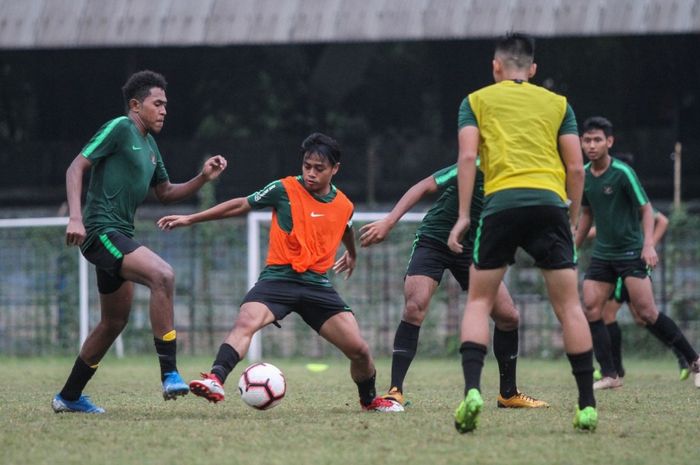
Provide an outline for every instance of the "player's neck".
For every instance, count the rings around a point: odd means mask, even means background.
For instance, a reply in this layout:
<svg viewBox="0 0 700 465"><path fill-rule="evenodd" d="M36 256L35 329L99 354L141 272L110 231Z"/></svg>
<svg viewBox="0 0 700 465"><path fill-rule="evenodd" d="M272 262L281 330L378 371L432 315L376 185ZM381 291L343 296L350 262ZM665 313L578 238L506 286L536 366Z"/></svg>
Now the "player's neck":
<svg viewBox="0 0 700 465"><path fill-rule="evenodd" d="M603 173L607 170L610 165L612 160L609 154L608 154L600 158L591 162L591 172L595 175L599 175Z"/></svg>
<svg viewBox="0 0 700 465"><path fill-rule="evenodd" d="M139 116L139 115L135 113L130 111L128 115L128 116L134 123L138 129L142 136L146 136L147 132L148 132L143 122Z"/></svg>

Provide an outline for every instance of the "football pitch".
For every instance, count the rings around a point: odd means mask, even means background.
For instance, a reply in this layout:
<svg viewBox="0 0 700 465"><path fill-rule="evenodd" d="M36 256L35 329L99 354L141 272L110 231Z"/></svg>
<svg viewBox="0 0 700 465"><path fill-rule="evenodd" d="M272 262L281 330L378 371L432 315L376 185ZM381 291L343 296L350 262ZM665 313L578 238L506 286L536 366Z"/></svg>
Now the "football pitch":
<svg viewBox="0 0 700 465"><path fill-rule="evenodd" d="M572 425L576 389L567 361L519 360L519 386L523 392L550 402L551 408L536 410L496 409L497 373L495 359L487 358L482 388L485 405L477 431L463 436L454 431L452 415L461 398L462 378L458 359L427 359L418 357L410 370L405 387L410 404L403 413L387 414L361 412L355 386L349 378L348 363L342 359L324 360L330 367L321 373L309 372L304 365L312 360L268 360L283 370L288 382L287 395L280 405L268 411L257 411L243 404L237 393L237 379L245 364L239 365L227 382L227 400L215 405L190 395L175 401L163 402L160 392L156 357L107 358L85 392L108 411L105 415L53 414L49 400L60 389L73 363L69 358L0 359L3 378L0 394L0 464L173 464L354 464L617 464L695 464L700 460L699 426L700 392L690 380L679 382L675 362L670 358L628 361L624 388L597 393L600 423L595 434L575 432ZM211 358L180 358L180 370L187 381L210 366ZM378 390L384 391L389 381L389 359L378 360Z"/></svg>

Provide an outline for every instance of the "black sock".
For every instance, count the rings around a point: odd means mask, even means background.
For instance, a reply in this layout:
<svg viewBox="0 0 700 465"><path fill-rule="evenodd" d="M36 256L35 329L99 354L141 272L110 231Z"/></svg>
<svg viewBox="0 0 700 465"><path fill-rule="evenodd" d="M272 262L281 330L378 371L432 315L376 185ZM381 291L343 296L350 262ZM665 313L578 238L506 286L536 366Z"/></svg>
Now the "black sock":
<svg viewBox="0 0 700 465"><path fill-rule="evenodd" d="M470 389L474 388L480 391L480 379L485 357L487 350L486 346L480 344L467 341L462 343L460 349L465 387L464 392L465 396Z"/></svg>
<svg viewBox="0 0 700 465"><path fill-rule="evenodd" d="M611 345L610 336L602 319L589 323L593 344L596 359L600 365L603 376L617 377L617 373L611 352Z"/></svg>
<svg viewBox="0 0 700 465"><path fill-rule="evenodd" d="M63 399L70 401L74 401L78 400L83 390L96 371L97 367L93 368L88 365L79 357L77 357L71 372L60 394Z"/></svg>
<svg viewBox="0 0 700 465"><path fill-rule="evenodd" d="M578 354L566 354L569 360L572 368L572 372L575 378L579 393L578 404L580 409L590 406L595 407L596 405L593 389L593 351L589 351Z"/></svg>
<svg viewBox="0 0 700 465"><path fill-rule="evenodd" d="M606 325L611 344L611 353L614 365L617 372L620 377L624 377L625 372L622 363L622 340L621 329L616 321Z"/></svg>
<svg viewBox="0 0 700 465"><path fill-rule="evenodd" d="M663 313L659 313L658 317L655 323L648 326L649 330L661 340L668 345L673 347L679 351L690 364L699 358L697 353L690 344L680 330L674 321Z"/></svg>
<svg viewBox="0 0 700 465"><path fill-rule="evenodd" d="M375 379L376 381L376 370L375 373L369 378L364 381L356 382L360 399L361 405L366 406L372 403L376 396Z"/></svg>
<svg viewBox="0 0 700 465"><path fill-rule="evenodd" d="M503 398L509 398L517 394L516 373L519 339L519 334L518 329L510 331L502 331L495 327L493 339L493 350L499 366L500 384L500 393Z"/></svg>
<svg viewBox="0 0 700 465"><path fill-rule="evenodd" d="M154 337L154 343L159 360L161 372L161 381L163 381L166 373L177 371L176 357L177 347L177 340L174 339L167 341Z"/></svg>
<svg viewBox="0 0 700 465"><path fill-rule="evenodd" d="M211 373L217 376L221 382L223 384L230 373L240 361L240 356L236 350L230 345L226 343L222 343L219 349L215 360L211 369Z"/></svg>
<svg viewBox="0 0 700 465"><path fill-rule="evenodd" d="M403 382L417 350L420 327L402 320L399 325L396 331L393 346L391 376L391 387L396 387L403 393Z"/></svg>

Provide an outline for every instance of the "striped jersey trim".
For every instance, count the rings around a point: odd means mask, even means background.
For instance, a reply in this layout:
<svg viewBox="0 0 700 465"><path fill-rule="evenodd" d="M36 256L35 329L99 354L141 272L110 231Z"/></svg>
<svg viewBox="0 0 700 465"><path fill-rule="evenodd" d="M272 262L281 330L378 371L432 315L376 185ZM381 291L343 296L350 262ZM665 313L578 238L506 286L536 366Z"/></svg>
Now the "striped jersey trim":
<svg viewBox="0 0 700 465"><path fill-rule="evenodd" d="M122 259L123 255L109 239L106 234L99 235L99 239L106 249L117 259Z"/></svg>
<svg viewBox="0 0 700 465"><path fill-rule="evenodd" d="M633 170L628 166L613 159L612 165L624 173L631 185L639 205L644 205L648 202L645 194L643 188L637 178Z"/></svg>
<svg viewBox="0 0 700 465"><path fill-rule="evenodd" d="M114 119L107 124L104 129L97 134L89 145L86 146L82 153L85 158L89 157L92 153L103 141L111 132L117 124L127 118L126 116L122 116Z"/></svg>

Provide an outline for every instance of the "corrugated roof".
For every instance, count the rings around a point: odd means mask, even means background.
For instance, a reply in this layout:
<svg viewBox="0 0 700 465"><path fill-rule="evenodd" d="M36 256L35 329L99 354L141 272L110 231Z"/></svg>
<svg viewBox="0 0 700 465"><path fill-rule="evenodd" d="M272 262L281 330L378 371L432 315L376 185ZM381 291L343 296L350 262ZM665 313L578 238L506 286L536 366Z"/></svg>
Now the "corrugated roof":
<svg viewBox="0 0 700 465"><path fill-rule="evenodd" d="M405 40L456 39L493 37L510 30L524 31L539 36L700 33L700 0L196 0L0 0L0 49L145 46L180 46Z"/></svg>

